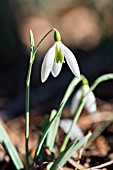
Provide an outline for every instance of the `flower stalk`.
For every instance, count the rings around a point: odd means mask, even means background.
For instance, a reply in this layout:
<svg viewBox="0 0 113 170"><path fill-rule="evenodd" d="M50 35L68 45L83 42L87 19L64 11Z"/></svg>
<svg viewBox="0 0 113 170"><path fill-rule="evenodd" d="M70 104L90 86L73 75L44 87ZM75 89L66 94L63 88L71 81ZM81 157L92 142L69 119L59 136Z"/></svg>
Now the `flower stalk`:
<svg viewBox="0 0 113 170"><path fill-rule="evenodd" d="M30 38L31 52L28 71L26 82L26 98L25 113L26 118L25 131L25 140L26 156L26 169L28 170L30 169L29 164L29 111L30 95L30 84L31 76L32 68L35 58L35 56L39 46L40 46L43 41L54 29L51 29L41 40L35 48L34 43L34 39L32 31L30 31Z"/></svg>
<svg viewBox="0 0 113 170"><path fill-rule="evenodd" d="M30 38L31 52L28 71L26 82L26 105L25 109L26 119L25 134L25 138L26 144L25 142L26 152L26 169L29 170L29 110L30 92L30 84L32 68L35 58L36 53L39 47L45 38L53 31L54 31L54 38L55 44L49 49L53 49L51 50L53 51L49 50L44 59L42 66L41 75L41 79L43 83L48 77L51 70L54 77L58 76L61 70L62 64L64 61L64 57L65 55L68 64L72 72L79 78L80 76L79 68L76 60L73 54L66 46L62 44L60 34L57 30L53 28L49 31L47 33L40 41L36 47L35 47L34 43L34 39L32 31L30 29ZM51 51L53 55L51 57Z"/></svg>
<svg viewBox="0 0 113 170"><path fill-rule="evenodd" d="M84 95L82 95L81 103L80 104L75 115L69 130L65 137L65 138L62 145L60 149L60 153L64 151L66 147L69 140L69 139L73 125L76 123L79 117L84 106L86 101L85 99L89 93L95 89L100 83L108 80L113 79L113 73L108 73L110 74L106 74L101 76L97 78L91 86L89 91ZM86 85L88 81L87 80L85 77L86 76L81 75L81 80L83 84L85 83Z"/></svg>
<svg viewBox="0 0 113 170"><path fill-rule="evenodd" d="M77 121L81 113L85 103L85 99L86 98L82 97L81 104L80 104L75 116L74 115L74 120L73 118L72 123L70 127L68 132L65 137L62 145L60 149L60 153L64 151L66 147L70 137L73 126ZM78 133L78 135L79 135L79 134Z"/></svg>
<svg viewBox="0 0 113 170"><path fill-rule="evenodd" d="M85 104L86 99L85 101L85 99L86 95L82 95L81 100L81 101L78 107L75 115L73 119L70 127L68 132L65 137L62 145L60 149L60 153L64 151L66 147L70 137L73 126L78 120L79 117ZM86 80L85 76L81 75L81 80L83 84L86 83L88 83L87 78Z"/></svg>
<svg viewBox="0 0 113 170"><path fill-rule="evenodd" d="M25 112L26 116L26 123L25 132L25 136L26 140L25 138L26 142L25 146L26 148L26 166L27 170L29 170L29 150L28 146L29 138L29 105L30 91L30 78L32 66L32 64L30 64L28 74L29 78L26 82L26 114Z"/></svg>

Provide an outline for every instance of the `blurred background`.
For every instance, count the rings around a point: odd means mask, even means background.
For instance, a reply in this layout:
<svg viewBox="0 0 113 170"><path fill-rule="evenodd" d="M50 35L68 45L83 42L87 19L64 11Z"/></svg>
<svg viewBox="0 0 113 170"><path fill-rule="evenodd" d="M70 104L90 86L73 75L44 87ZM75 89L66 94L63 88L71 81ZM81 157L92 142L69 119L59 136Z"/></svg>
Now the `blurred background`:
<svg viewBox="0 0 113 170"><path fill-rule="evenodd" d="M34 36L36 45L45 34L52 28L57 28L61 34L62 42L72 50L76 57L82 74L84 74L88 78L90 85L99 76L103 74L113 72L113 0L68 0L55 0L57 1L47 0L1 0L0 3L0 114L5 120L10 118L15 115L16 116L24 113L25 95L25 83L29 59L30 49L29 30L32 29ZM70 81L72 80L73 76L67 65L65 63L61 73L55 80L51 75L44 84L41 83L40 76L41 63L45 54L53 42L53 36L51 33L41 45L37 54L32 73L31 92L31 101L30 105L31 109L36 108L45 112L56 106L57 107ZM112 100L113 96L113 81L109 81L102 84L94 91L96 96L97 97L104 100Z"/></svg>

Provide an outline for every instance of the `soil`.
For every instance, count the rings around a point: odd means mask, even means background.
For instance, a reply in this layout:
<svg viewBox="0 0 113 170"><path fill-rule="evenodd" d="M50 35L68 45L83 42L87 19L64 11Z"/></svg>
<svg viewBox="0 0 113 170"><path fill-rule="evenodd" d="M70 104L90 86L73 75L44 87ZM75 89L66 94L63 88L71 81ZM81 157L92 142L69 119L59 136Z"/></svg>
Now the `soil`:
<svg viewBox="0 0 113 170"><path fill-rule="evenodd" d="M97 129L98 130L94 133L98 136L97 137L88 143L86 149L82 148L74 155L69 159L67 163L62 169L63 170L75 170L76 168L80 170L95 170L99 169L108 170L113 170L113 126L112 122L113 118L113 112L112 114L113 106L112 101L110 102L106 102L99 99L97 99L98 109L96 113L92 115L88 114L85 109L83 111L79 119L78 124L81 128L85 135L89 131L93 132ZM9 135L17 149L20 155L22 160L24 163L25 147L24 128L25 130L25 117L23 114L22 116L15 118L12 119L4 123L6 129ZM37 109L33 109L35 110L31 110L30 125L30 138L29 142L30 154L30 159L32 163L34 154L38 141L40 135L42 135L42 131L41 129L43 122L44 124L45 119L47 119L48 115L41 115ZM45 156L45 160L40 159L33 163L33 165L34 169L43 170L45 169L45 165L50 161L56 157L57 157L58 148L59 148L65 135L62 129L59 128L59 129L56 141L56 146L55 155L51 154L47 148L44 149ZM15 170L15 168L10 158L4 150L0 144L0 170ZM70 108L66 107L63 112L62 117L63 118L73 118L70 114ZM98 133L100 129L101 133Z"/></svg>

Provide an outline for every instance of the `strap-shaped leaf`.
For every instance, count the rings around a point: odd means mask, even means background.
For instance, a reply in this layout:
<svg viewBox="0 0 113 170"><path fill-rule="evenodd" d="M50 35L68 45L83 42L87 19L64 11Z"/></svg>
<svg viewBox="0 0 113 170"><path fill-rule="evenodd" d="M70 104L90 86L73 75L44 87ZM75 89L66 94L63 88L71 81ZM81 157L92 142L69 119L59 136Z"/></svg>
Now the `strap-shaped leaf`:
<svg viewBox="0 0 113 170"><path fill-rule="evenodd" d="M48 133L46 141L46 146L51 150L49 151L53 151L54 150L54 146L56 137L58 131L59 121L60 123L60 118L59 117L61 116L58 116L54 122ZM52 110L50 117L50 122L56 114L57 111L56 110Z"/></svg>
<svg viewBox="0 0 113 170"><path fill-rule="evenodd" d="M50 122L46 128L44 133L39 142L39 144L36 150L34 159L36 159L40 152L45 139L52 125L58 116L62 114L61 113L68 99L72 93L75 87L80 81L79 79L75 77L72 81L67 89L67 90L60 104L60 106L56 114L52 120Z"/></svg>
<svg viewBox="0 0 113 170"><path fill-rule="evenodd" d="M87 142L91 135L91 132L89 132L86 136L77 143L77 138L73 140L70 144L59 156L50 169L51 170L59 170L59 166L61 168L68 160L72 155L74 152L78 150L81 146Z"/></svg>
<svg viewBox="0 0 113 170"><path fill-rule="evenodd" d="M2 122L0 120L0 142L3 146L4 148L11 158L17 170L21 170L24 169L24 166L21 160L17 151L9 137L4 127Z"/></svg>

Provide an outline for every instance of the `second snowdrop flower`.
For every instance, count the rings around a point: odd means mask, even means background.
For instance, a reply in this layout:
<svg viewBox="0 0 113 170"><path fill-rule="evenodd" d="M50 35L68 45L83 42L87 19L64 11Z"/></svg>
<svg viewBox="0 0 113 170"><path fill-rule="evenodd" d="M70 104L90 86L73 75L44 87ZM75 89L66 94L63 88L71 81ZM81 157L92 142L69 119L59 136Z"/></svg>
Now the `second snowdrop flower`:
<svg viewBox="0 0 113 170"><path fill-rule="evenodd" d="M90 85L86 84L82 86L77 92L74 96L72 100L71 109L71 113L74 114L75 114L80 103L82 96L85 96L85 107L90 114L94 113L94 111L95 113L97 108L96 103L96 99L93 92L91 91L90 90L89 86Z"/></svg>
<svg viewBox="0 0 113 170"><path fill-rule="evenodd" d="M48 51L45 56L42 64L41 73L41 81L44 82L45 82L48 77L50 73L51 72L54 77L57 77L59 74L61 70L62 66L62 65L65 61L65 59L67 63L72 72L76 77L80 78L80 73L78 65L76 59L74 55L61 41L60 33L55 29L54 30L54 39L55 43L54 44Z"/></svg>

